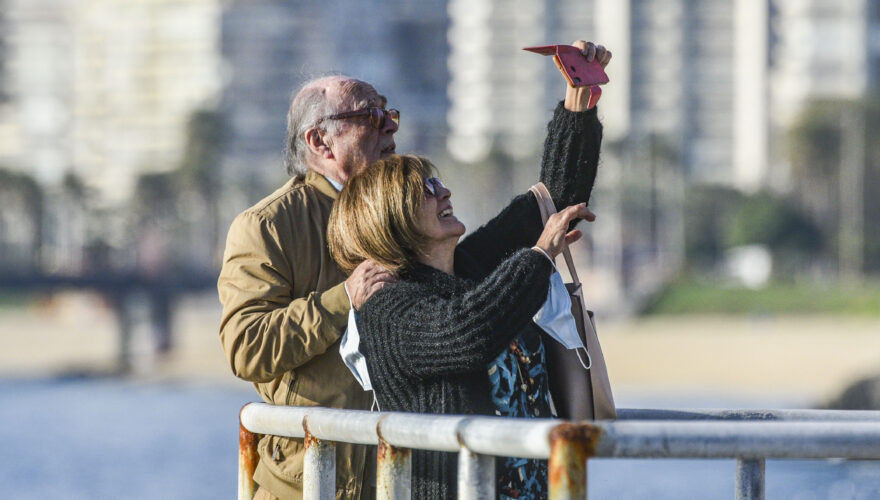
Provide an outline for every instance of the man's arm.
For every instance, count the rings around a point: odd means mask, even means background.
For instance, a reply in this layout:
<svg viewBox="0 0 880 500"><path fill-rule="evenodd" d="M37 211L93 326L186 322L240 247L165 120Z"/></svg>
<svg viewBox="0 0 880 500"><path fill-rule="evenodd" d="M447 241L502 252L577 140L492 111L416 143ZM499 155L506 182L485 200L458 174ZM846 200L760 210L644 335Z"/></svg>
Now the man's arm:
<svg viewBox="0 0 880 500"><path fill-rule="evenodd" d="M277 229L272 222L257 214L249 211L237 216L230 229L223 264L218 283L219 296L224 308L220 336L228 360L235 375L243 379L255 382L269 381L323 353L340 337L345 326L350 305L342 283L320 293L312 292L303 297L293 297L293 284L296 270L292 269L293 264L281 247Z"/></svg>
<svg viewBox="0 0 880 500"><path fill-rule="evenodd" d="M317 272L315 264L293 269L289 254L295 249L282 248L277 230L272 222L252 212L245 212L236 218L230 229L218 286L219 293L224 309L220 332L221 340L232 370L237 377L254 382L267 382L305 363L324 352L339 339L346 326L348 312L351 306L345 286L356 308L382 287L397 280L386 269L371 261L360 264L346 281L321 292L313 292L301 297L294 292L295 272Z"/></svg>

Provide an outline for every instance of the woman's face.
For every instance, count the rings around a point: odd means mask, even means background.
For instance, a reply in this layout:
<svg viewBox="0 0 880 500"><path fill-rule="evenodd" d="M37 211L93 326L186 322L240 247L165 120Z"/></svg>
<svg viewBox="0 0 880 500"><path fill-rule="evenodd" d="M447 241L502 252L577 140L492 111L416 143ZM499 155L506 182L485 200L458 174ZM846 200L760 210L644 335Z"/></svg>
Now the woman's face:
<svg viewBox="0 0 880 500"><path fill-rule="evenodd" d="M425 199L419 209L417 216L418 228L422 234L428 238L428 247L434 246L439 243L450 243L454 245L467 229L453 214L452 204L450 200L451 192L436 178L425 179Z"/></svg>

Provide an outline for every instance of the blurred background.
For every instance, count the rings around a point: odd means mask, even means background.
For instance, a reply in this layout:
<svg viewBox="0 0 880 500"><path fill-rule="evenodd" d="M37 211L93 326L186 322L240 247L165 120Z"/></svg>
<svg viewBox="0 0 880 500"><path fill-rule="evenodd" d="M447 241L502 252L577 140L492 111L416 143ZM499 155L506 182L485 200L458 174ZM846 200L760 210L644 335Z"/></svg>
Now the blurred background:
<svg viewBox="0 0 880 500"><path fill-rule="evenodd" d="M371 82L402 112L397 151L429 155L452 190L457 214L472 230L537 180L546 124L566 88L550 59L521 51L521 47L586 39L606 45L614 54L598 109L605 128L600 170L591 204L598 217L574 252L598 326L619 407L787 407L880 408L880 9L880 2L869 0L391 0L273 2L268 0L0 0L0 441L0 496L7 498L215 498L235 495L237 409L257 394L230 374L217 338L220 310L214 287L231 218L287 180L281 160L287 107L292 90L307 79L337 71ZM599 461L590 493L597 498L712 498L731 496L733 462ZM781 498L868 498L880 490L874 464L810 464L770 461L767 494Z"/></svg>

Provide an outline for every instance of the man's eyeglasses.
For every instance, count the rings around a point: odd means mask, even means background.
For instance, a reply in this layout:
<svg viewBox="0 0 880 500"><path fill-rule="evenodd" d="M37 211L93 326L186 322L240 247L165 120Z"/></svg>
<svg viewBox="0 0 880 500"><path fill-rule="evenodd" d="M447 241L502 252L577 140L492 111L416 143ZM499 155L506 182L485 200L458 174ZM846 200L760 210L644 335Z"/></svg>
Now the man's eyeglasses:
<svg viewBox="0 0 880 500"><path fill-rule="evenodd" d="M440 189L445 187L439 178L434 177L426 178L424 182L425 192L427 196L435 197Z"/></svg>
<svg viewBox="0 0 880 500"><path fill-rule="evenodd" d="M392 120L395 124L399 124L400 116L400 112L395 109L385 109L381 107L369 107L363 109L341 113L321 118L315 123L317 124L325 120L336 120L352 118L364 116L369 116L370 124L375 128L380 130L384 128L387 119Z"/></svg>

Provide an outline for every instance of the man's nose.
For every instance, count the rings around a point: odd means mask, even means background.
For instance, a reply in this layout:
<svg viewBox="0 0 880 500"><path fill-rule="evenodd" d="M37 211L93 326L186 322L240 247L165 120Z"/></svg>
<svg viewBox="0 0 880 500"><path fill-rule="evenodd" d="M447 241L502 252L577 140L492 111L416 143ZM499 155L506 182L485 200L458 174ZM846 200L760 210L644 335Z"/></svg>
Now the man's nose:
<svg viewBox="0 0 880 500"><path fill-rule="evenodd" d="M436 190L437 188L438 199L443 200L447 199L451 197L451 191L445 186L437 186Z"/></svg>
<svg viewBox="0 0 880 500"><path fill-rule="evenodd" d="M398 131L400 125L389 117L391 116L386 116L385 123L382 130L383 133L392 134Z"/></svg>

